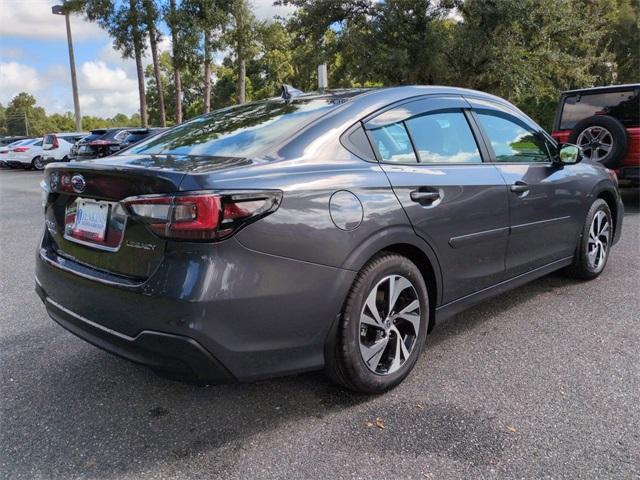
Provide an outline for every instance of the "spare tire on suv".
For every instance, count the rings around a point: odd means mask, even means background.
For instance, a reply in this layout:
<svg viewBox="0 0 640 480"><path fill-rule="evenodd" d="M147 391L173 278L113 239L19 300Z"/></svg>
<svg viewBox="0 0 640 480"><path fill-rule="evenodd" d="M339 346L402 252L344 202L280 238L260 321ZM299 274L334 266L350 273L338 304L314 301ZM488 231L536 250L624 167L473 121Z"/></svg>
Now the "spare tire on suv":
<svg viewBox="0 0 640 480"><path fill-rule="evenodd" d="M628 146L628 137L626 129L616 118L605 115L595 115L584 119L576 124L569 137L569 142L580 146L583 150L585 157L597 161L605 166L609 168L617 168L626 154Z"/></svg>

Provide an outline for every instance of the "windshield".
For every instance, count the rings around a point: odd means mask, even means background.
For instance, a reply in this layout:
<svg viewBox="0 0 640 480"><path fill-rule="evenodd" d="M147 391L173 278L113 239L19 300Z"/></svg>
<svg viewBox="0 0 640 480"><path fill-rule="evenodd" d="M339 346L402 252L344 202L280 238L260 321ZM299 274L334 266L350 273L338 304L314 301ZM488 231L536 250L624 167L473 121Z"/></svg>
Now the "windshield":
<svg viewBox="0 0 640 480"><path fill-rule="evenodd" d="M133 148L128 150L126 154L160 154L248 158L275 146L309 123L344 101L343 99L317 97L313 99L303 99L288 103L281 100L270 100L245 104L221 109L199 117L169 130L165 133L151 138Z"/></svg>

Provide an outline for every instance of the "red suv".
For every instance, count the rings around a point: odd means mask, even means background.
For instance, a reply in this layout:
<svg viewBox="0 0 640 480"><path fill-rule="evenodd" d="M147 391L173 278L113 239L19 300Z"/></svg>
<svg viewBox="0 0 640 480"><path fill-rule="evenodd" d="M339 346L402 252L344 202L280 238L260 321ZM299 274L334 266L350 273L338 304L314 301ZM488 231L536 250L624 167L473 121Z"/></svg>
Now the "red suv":
<svg viewBox="0 0 640 480"><path fill-rule="evenodd" d="M628 84L567 91L562 93L554 123L553 136L558 142L578 144L583 150L585 157L599 162L616 171L621 186L638 186L640 182L640 84Z"/></svg>

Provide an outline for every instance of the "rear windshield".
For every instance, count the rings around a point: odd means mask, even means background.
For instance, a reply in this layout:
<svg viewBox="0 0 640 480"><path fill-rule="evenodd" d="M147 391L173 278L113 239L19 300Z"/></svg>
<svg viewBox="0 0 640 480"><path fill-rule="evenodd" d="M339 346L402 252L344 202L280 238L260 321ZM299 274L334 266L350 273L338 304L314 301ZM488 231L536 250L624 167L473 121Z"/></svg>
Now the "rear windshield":
<svg viewBox="0 0 640 480"><path fill-rule="evenodd" d="M288 103L280 100L270 100L239 105L215 111L192 120L145 141L140 145L128 150L126 154L161 154L249 158L277 145L307 124L325 114L344 100L332 98L315 98L306 100L302 99Z"/></svg>
<svg viewBox="0 0 640 480"><path fill-rule="evenodd" d="M84 142L89 142L100 138L104 136L107 132L106 130L96 130L98 131L93 131L88 135L81 140Z"/></svg>
<svg viewBox="0 0 640 480"><path fill-rule="evenodd" d="M125 138L124 142L129 143L129 144L136 143L142 140L151 134L151 132L144 132L140 133L131 133Z"/></svg>
<svg viewBox="0 0 640 480"><path fill-rule="evenodd" d="M572 94L566 97L560 122L560 129L571 129L580 121L594 115L609 115L615 117L626 127L639 126L640 109L639 96L632 90L626 91L592 93Z"/></svg>

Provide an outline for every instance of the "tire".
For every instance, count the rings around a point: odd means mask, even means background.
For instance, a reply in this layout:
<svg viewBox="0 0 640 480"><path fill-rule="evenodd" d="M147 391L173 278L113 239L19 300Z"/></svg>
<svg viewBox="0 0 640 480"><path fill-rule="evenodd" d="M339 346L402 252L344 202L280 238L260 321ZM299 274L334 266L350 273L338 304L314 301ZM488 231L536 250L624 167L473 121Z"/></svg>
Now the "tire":
<svg viewBox="0 0 640 480"><path fill-rule="evenodd" d="M613 240L614 227L611 212L607 203L601 199L597 199L591 206L585 220L572 265L571 265L564 271L570 277L586 280L590 280L595 278L601 274L605 267L610 253L612 238ZM602 226L602 219L606 219L606 224ZM604 253L600 261L600 252ZM595 220L597 216L599 220Z"/></svg>
<svg viewBox="0 0 640 480"><path fill-rule="evenodd" d="M627 153L628 145L628 135L626 129L618 120L613 117L604 115L596 115L582 120L576 124L569 137L569 142L580 146L583 150L585 157L596 161L609 168L617 168Z"/></svg>
<svg viewBox="0 0 640 480"><path fill-rule="evenodd" d="M384 252L369 261L358 274L345 302L339 320L334 347L328 353L326 372L330 378L349 389L366 394L377 394L392 388L404 380L413 368L424 348L429 320L429 306L427 286L417 266L405 257L398 254ZM397 295L389 296L389 289L392 282ZM378 320L372 309L377 310Z"/></svg>
<svg viewBox="0 0 640 480"><path fill-rule="evenodd" d="M38 156L32 160L31 164L31 168L32 168L39 171L44 170L45 166L45 165L42 161L42 157Z"/></svg>

